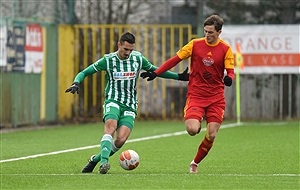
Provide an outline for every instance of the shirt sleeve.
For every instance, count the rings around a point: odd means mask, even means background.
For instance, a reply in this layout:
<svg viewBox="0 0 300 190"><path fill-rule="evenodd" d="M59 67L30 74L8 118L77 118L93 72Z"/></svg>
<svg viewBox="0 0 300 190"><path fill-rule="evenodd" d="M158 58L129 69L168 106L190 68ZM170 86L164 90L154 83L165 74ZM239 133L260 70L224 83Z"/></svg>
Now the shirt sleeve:
<svg viewBox="0 0 300 190"><path fill-rule="evenodd" d="M81 83L84 79L86 76L91 75L97 72L97 71L94 66L94 64L92 64L86 68L82 71L77 74L74 80L74 82L76 82Z"/></svg>
<svg viewBox="0 0 300 190"><path fill-rule="evenodd" d="M97 72L102 70L106 70L107 67L105 58L102 58L98 60L97 61L90 65L82 71L77 74L74 80L74 82L76 82L81 83L84 79L85 77L93 74Z"/></svg>
<svg viewBox="0 0 300 190"><path fill-rule="evenodd" d="M171 58L164 63L156 70L155 69L155 73L159 74L158 75L168 70L169 70L175 66L181 61L182 61L176 54L175 56Z"/></svg>
<svg viewBox="0 0 300 190"><path fill-rule="evenodd" d="M227 51L224 59L225 59L224 61L225 69L234 69L234 58L233 53L231 48L229 46L229 49Z"/></svg>
<svg viewBox="0 0 300 190"><path fill-rule="evenodd" d="M183 47L177 52L177 56L182 60L185 60L189 58L189 56L190 58L192 54L193 44L194 40L191 40L190 42Z"/></svg>
<svg viewBox="0 0 300 190"><path fill-rule="evenodd" d="M232 80L234 80L234 69L226 69L227 75L227 76L231 77Z"/></svg>
<svg viewBox="0 0 300 190"><path fill-rule="evenodd" d="M154 69L152 64L143 56L142 57L142 69L148 71L153 71L156 69Z"/></svg>
<svg viewBox="0 0 300 190"><path fill-rule="evenodd" d="M106 70L107 68L106 60L104 57L100 59L93 63L94 67L97 71Z"/></svg>

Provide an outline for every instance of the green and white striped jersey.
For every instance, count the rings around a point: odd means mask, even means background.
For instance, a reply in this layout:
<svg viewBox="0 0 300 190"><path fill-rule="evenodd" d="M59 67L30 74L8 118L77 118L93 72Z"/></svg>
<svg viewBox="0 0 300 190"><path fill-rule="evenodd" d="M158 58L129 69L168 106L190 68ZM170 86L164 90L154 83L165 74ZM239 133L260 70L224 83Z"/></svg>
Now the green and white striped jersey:
<svg viewBox="0 0 300 190"><path fill-rule="evenodd" d="M116 52L104 55L104 57L100 59L93 64L94 69L98 71L105 70L106 72L105 78L106 82L105 93L105 100L112 100L120 103L135 110L137 109L138 102L137 97L137 91L136 87L139 76L140 70L142 69L146 70L150 70L153 65L139 52L135 51L132 51L128 59L120 60Z"/></svg>
<svg viewBox="0 0 300 190"><path fill-rule="evenodd" d="M157 67L151 64L141 53L136 51L132 51L128 59L120 60L116 52L106 54L100 59L95 62L76 75L74 82L81 83L85 77L93 74L99 71L106 71L105 78L106 82L105 87L105 101L113 101L121 104L130 108L136 112L138 104L137 95L137 91L136 87L139 76L141 69L148 71L153 71L157 69ZM159 75L159 77L171 79L178 80L178 73L167 71Z"/></svg>

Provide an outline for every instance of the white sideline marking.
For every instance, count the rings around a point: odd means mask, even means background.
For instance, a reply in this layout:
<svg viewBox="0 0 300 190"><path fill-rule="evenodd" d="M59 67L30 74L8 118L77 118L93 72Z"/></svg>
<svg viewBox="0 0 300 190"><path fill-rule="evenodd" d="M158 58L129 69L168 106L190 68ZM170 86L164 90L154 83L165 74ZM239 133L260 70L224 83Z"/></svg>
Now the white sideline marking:
<svg viewBox="0 0 300 190"><path fill-rule="evenodd" d="M39 154L28 156L16 158L13 158L4 160L0 160L0 163L15 161L28 159L33 158L41 157L50 155L54 155L63 153L72 152L80 150L90 149L93 148L101 146L98 144L99 145L94 145L76 148L52 152ZM185 131L180 131L182 132L177 132L165 134L157 135L146 137L139 138L127 140L126 143L136 142L154 139L162 138L166 137L177 136L185 134L187 134L187 132ZM233 123L231 124L223 125L222 124L221 129L239 126L243 124L244 123L236 124L238 123ZM201 132L206 131L206 128L205 128L201 130Z"/></svg>
<svg viewBox="0 0 300 190"><path fill-rule="evenodd" d="M191 174L187 173L183 174L147 174L135 173L132 173L128 174L113 174L115 177L115 175L122 176L130 175L149 176L165 176L163 175L172 176L186 176L184 175L193 176L197 175L202 176L210 176L208 177L215 176L236 177L299 177L300 175L300 174L240 174L242 173L236 174ZM88 173L84 174L85 173L75 174L69 174L71 173L65 174L29 174L25 173L27 174L0 174L0 175L11 176L84 176L99 175L99 174ZM110 175L112 174L108 174L106 175Z"/></svg>

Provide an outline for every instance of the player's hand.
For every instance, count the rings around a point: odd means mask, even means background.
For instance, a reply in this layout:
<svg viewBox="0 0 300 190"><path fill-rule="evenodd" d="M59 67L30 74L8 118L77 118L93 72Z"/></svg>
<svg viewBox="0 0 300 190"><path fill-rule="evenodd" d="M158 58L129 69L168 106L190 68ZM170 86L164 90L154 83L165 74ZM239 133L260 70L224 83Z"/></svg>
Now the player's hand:
<svg viewBox="0 0 300 190"><path fill-rule="evenodd" d="M189 81L189 78L188 67L187 67L184 72L180 73L178 73L178 80L185 81Z"/></svg>
<svg viewBox="0 0 300 190"><path fill-rule="evenodd" d="M66 89L65 93L69 92L73 94L74 94L76 91L78 95L79 89L79 83L78 82L74 82L71 86L72 87L70 87L67 89Z"/></svg>
<svg viewBox="0 0 300 190"><path fill-rule="evenodd" d="M231 86L232 85L232 81L231 77L227 76L225 76L223 80L224 80L224 84L227 86Z"/></svg>
<svg viewBox="0 0 300 190"><path fill-rule="evenodd" d="M156 78L157 76L157 74L156 73L151 71L146 71L148 72L144 72L140 74L140 77L144 78L142 79L148 78L147 81L150 81Z"/></svg>

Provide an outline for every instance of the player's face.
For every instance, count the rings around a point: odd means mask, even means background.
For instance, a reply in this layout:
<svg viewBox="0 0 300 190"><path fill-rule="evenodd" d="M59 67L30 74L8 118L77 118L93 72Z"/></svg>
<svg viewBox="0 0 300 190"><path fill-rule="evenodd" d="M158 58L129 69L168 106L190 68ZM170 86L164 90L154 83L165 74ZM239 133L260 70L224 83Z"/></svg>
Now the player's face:
<svg viewBox="0 0 300 190"><path fill-rule="evenodd" d="M220 33L221 35L221 29L220 31L216 31L215 26L213 25L206 25L204 28L204 30L205 38L208 44L216 44L218 40Z"/></svg>
<svg viewBox="0 0 300 190"><path fill-rule="evenodd" d="M135 48L135 44L131 44L125 41L122 45L119 41L118 44L118 55L120 59L125 59L129 58L129 56L134 49Z"/></svg>

